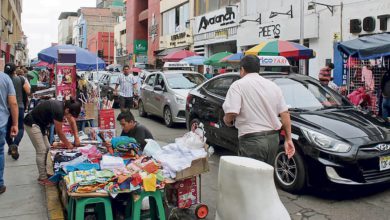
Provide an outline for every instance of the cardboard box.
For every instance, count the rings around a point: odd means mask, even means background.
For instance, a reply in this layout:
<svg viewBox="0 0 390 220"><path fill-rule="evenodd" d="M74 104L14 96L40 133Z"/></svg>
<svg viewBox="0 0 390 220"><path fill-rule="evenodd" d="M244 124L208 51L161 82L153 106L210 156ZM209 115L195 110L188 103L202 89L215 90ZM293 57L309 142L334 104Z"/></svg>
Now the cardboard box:
<svg viewBox="0 0 390 220"><path fill-rule="evenodd" d="M90 119L90 118L94 118L96 117L95 115L95 111L96 103L86 103L85 105L84 103L85 118Z"/></svg>
<svg viewBox="0 0 390 220"><path fill-rule="evenodd" d="M191 167L176 173L176 177L175 180L180 180L195 176L209 171L208 157L204 157L206 158L202 158L192 161L191 166Z"/></svg>
<svg viewBox="0 0 390 220"><path fill-rule="evenodd" d="M99 128L102 129L115 129L115 114L114 109L103 109L105 110L100 110L99 113L98 122L99 120Z"/></svg>

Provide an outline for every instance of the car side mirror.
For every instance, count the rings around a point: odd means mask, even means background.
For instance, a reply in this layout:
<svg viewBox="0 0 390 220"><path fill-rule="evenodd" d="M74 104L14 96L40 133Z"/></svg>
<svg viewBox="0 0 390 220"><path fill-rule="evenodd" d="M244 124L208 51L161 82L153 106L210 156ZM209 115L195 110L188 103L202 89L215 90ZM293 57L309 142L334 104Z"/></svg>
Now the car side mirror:
<svg viewBox="0 0 390 220"><path fill-rule="evenodd" d="M155 85L154 88L155 91L163 91L163 87L162 89L161 85Z"/></svg>

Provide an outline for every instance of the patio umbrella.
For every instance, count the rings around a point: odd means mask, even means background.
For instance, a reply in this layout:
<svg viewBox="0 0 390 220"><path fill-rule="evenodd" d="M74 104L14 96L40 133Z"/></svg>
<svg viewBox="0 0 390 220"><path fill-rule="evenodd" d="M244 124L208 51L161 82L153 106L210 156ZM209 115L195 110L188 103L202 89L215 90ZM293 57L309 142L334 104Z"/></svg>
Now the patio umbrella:
<svg viewBox="0 0 390 220"><path fill-rule="evenodd" d="M244 56L245 55L241 52L237 53L236 53L228 56L222 59L221 62L226 63L239 63Z"/></svg>
<svg viewBox="0 0 390 220"><path fill-rule="evenodd" d="M179 61L181 62L185 62L191 65L197 66L199 65L203 65L203 64L206 59L204 56L192 56L185 58Z"/></svg>
<svg viewBox="0 0 390 220"><path fill-rule="evenodd" d="M46 62L42 61L40 61L34 66L39 67L45 67L53 69L54 68L54 64L50 64Z"/></svg>
<svg viewBox="0 0 390 220"><path fill-rule="evenodd" d="M311 49L304 46L300 44L292 42L280 40L273 40L269 41L265 41L252 48L251 48L245 52L245 55L249 55L272 56L282 56L287 58L302 59L307 59L314 58L315 56L315 52Z"/></svg>
<svg viewBox="0 0 390 220"><path fill-rule="evenodd" d="M82 48L72 45L57 45L45 49L39 52L38 55L39 60L52 64L56 63L58 59L58 50L61 49L74 49L76 52L76 68L80 70L91 70L96 69L97 62L98 64L98 68L100 69L104 69L105 65L105 61L100 58L96 56L96 54Z"/></svg>
<svg viewBox="0 0 390 220"><path fill-rule="evenodd" d="M140 68L134 67L130 69L130 72L135 72L140 73L142 70Z"/></svg>
<svg viewBox="0 0 390 220"><path fill-rule="evenodd" d="M226 66L226 63L222 63L221 60L226 57L233 54L234 53L226 52L221 52L213 55L207 59L205 60L204 64L214 66Z"/></svg>
<svg viewBox="0 0 390 220"><path fill-rule="evenodd" d="M185 50L179 50L181 51L176 51L169 54L164 57L163 56L163 61L166 62L177 62L185 58L192 56L196 56L198 54L196 53L191 51Z"/></svg>

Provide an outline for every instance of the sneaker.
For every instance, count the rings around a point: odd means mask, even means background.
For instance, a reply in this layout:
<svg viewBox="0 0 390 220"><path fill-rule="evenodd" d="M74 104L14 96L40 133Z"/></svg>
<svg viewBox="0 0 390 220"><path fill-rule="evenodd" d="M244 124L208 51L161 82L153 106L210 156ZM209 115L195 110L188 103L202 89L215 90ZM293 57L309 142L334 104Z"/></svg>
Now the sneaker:
<svg viewBox="0 0 390 220"><path fill-rule="evenodd" d="M6 185L5 187L4 185L0 187L0 194L4 193L6 190Z"/></svg>
<svg viewBox="0 0 390 220"><path fill-rule="evenodd" d="M11 153L11 157L15 160L18 160L19 156L18 149L17 145L11 145L10 148Z"/></svg>

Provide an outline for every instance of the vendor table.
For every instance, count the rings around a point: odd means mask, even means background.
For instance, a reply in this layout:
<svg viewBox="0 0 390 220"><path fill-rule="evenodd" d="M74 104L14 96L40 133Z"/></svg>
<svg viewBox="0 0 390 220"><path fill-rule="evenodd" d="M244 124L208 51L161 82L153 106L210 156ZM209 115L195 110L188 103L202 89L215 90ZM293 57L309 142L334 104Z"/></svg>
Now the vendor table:
<svg viewBox="0 0 390 220"><path fill-rule="evenodd" d="M79 130L79 131L83 131L87 125L90 127L94 127L94 118L80 118L76 119L77 126ZM51 145L54 141L54 136L55 128L53 123L50 127L49 136L49 143L51 143Z"/></svg>

